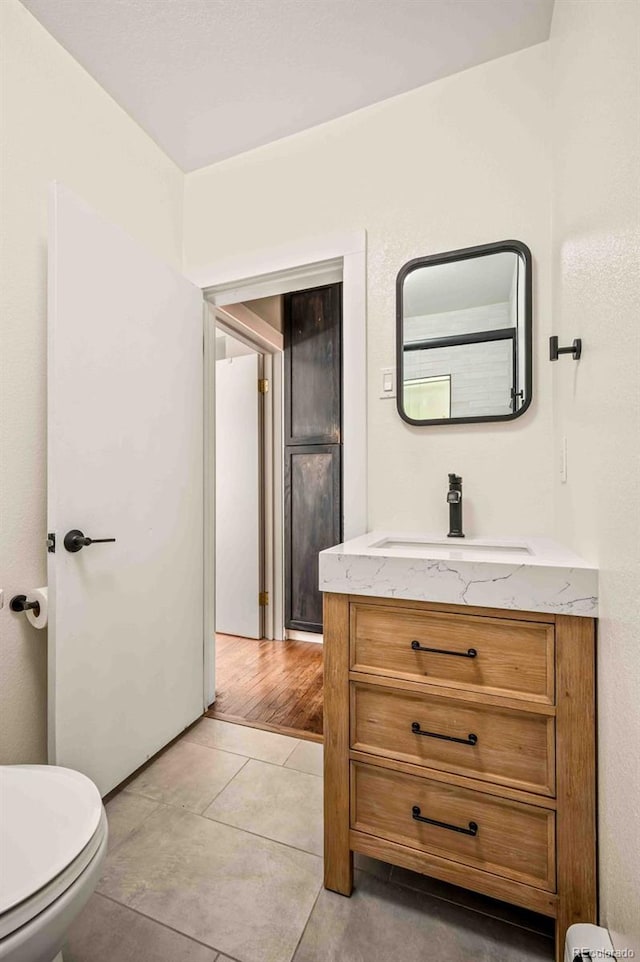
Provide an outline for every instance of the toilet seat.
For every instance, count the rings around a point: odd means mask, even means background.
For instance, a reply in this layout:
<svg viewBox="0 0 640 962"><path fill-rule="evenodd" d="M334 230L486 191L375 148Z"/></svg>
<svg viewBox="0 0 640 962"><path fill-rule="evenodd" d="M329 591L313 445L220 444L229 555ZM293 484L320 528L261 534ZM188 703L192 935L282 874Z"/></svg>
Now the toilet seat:
<svg viewBox="0 0 640 962"><path fill-rule="evenodd" d="M102 846L107 834L107 825L106 814L103 812L96 832L86 847L72 863L49 883L43 887L32 896L0 915L0 947L2 940L36 917L65 893L82 874L92 861Z"/></svg>
<svg viewBox="0 0 640 962"><path fill-rule="evenodd" d="M77 772L53 766L5 766L0 769L0 849L2 864L0 875L0 939L4 939L43 911L69 889L90 863L103 844L107 834L107 822L98 790L89 779Z"/></svg>

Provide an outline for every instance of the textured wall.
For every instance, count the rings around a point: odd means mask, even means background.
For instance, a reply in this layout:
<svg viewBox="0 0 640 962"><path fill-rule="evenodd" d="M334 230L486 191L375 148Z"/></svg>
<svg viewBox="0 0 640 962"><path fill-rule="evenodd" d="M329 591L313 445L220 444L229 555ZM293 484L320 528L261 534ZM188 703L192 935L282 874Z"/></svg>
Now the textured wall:
<svg viewBox="0 0 640 962"><path fill-rule="evenodd" d="M554 366L555 446L559 453L562 436L568 439L568 483L561 484L555 460L557 537L599 565L601 599L598 648L599 726L599 826L601 917L614 933L617 949L632 946L640 956L640 753L640 711L637 700L640 687L640 283L639 275L640 159L640 7L635 0L556 0L551 40L554 93L554 330L564 345L581 335L584 355L578 364L564 357Z"/></svg>
<svg viewBox="0 0 640 962"><path fill-rule="evenodd" d="M368 367L369 525L446 531L447 509L445 501L448 471L464 476L466 528L470 534L551 534L552 514L551 371L545 357L550 329L550 183L548 46L540 45L448 78L284 140L187 175L185 195L185 269L203 269L219 260L323 234L366 228L368 237ZM536 355L534 405L520 420L496 425L411 427L399 419L393 402L380 398L380 368L395 363L395 277L401 265L413 257L509 238L522 239L533 251ZM249 232L239 210L251 212Z"/></svg>
<svg viewBox="0 0 640 962"><path fill-rule="evenodd" d="M2 521L0 580L7 601L16 592L46 583L46 315L47 193L50 180L62 181L112 221L118 222L160 256L176 265L180 264L182 187L182 173L16 0L2 0L0 7L2 42L2 249L1 253L3 342L0 356L2 368L0 514ZM6 606L0 612L0 762L36 762L46 759L46 632L38 632Z"/></svg>

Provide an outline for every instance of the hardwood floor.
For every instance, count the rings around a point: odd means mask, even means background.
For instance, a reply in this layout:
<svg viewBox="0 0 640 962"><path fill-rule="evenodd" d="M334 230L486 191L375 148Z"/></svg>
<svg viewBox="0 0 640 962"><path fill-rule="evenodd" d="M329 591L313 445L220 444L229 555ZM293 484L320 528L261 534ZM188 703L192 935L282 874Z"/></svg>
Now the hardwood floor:
<svg viewBox="0 0 640 962"><path fill-rule="evenodd" d="M322 741L323 723L323 649L321 644L299 641L266 641L216 634L216 701L206 714L213 718L281 732L316 741Z"/></svg>

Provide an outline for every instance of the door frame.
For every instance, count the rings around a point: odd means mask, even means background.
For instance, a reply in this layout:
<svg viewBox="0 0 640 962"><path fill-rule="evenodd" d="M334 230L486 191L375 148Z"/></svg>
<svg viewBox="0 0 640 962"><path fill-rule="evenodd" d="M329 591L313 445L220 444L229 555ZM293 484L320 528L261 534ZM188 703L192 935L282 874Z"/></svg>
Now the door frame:
<svg viewBox="0 0 640 962"><path fill-rule="evenodd" d="M210 643L205 645L205 696L209 705L214 699L215 625L213 610L213 591L215 567L215 453L210 439L215 417L215 310L230 304L342 281L343 287L343 522L345 541L367 531L367 447L366 230L357 231L310 238L220 261L185 273L190 280L202 289L205 300L205 544L205 622ZM284 610L279 614L274 604L274 633L284 622ZM281 393L282 375L280 370L280 390L276 389L276 375L274 362L274 399ZM282 431L281 418L274 417L274 423ZM274 490L274 503L280 502Z"/></svg>

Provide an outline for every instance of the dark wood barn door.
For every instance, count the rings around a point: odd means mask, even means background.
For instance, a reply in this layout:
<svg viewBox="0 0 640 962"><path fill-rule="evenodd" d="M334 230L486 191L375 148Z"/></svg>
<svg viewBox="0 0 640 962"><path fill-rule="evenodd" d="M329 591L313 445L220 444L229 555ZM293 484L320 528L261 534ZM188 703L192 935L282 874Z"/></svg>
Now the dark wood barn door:
<svg viewBox="0 0 640 962"><path fill-rule="evenodd" d="M342 321L342 283L284 295L285 392L285 624L287 628L316 632L322 632L322 596L318 588L318 552L342 540L342 370L341 347Z"/></svg>

